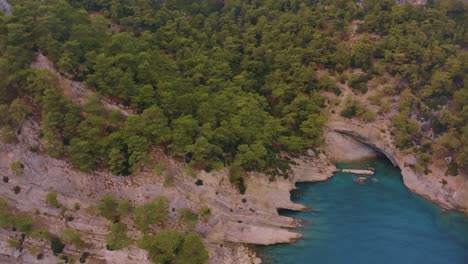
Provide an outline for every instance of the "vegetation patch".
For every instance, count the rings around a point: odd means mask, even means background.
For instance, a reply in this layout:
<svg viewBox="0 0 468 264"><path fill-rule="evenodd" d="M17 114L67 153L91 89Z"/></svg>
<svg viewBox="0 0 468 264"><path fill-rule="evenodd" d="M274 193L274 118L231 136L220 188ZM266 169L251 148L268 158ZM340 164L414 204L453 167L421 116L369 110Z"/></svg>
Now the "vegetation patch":
<svg viewBox="0 0 468 264"><path fill-rule="evenodd" d="M168 210L169 202L167 198L163 196L159 196L154 198L152 202L142 205L136 208L134 212L134 219L136 227L143 232L147 232L151 227L153 225L159 224L169 219L169 212Z"/></svg>
<svg viewBox="0 0 468 264"><path fill-rule="evenodd" d="M172 263L183 264L187 263L196 264L200 264L205 263L208 259L208 253L205 248L201 239L194 233L190 233L186 235L174 230L164 230L153 236L145 236L138 241L138 246L143 249L147 250L150 258L153 263Z"/></svg>

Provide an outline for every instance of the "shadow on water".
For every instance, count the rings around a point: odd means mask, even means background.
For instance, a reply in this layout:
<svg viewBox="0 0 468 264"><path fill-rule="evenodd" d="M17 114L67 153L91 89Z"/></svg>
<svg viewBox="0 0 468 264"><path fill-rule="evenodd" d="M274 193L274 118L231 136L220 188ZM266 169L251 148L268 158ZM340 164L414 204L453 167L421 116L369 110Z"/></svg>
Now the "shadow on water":
<svg viewBox="0 0 468 264"><path fill-rule="evenodd" d="M377 159L361 161L357 163L339 163L336 167L345 168L364 169L370 167L375 168L375 175L362 184L354 182L356 175L339 172L326 182L314 183L297 183L298 189L293 191L291 195L293 201L307 206L309 210L298 212L279 210L281 214L293 217L300 220L302 225L297 231L304 235L304 239L290 245L279 245L255 248L266 264L281 264L323 263L328 264L355 263L403 263L464 264L468 263L468 217L457 212L445 211L435 204L411 192L404 186L400 171L385 158L380 157Z"/></svg>

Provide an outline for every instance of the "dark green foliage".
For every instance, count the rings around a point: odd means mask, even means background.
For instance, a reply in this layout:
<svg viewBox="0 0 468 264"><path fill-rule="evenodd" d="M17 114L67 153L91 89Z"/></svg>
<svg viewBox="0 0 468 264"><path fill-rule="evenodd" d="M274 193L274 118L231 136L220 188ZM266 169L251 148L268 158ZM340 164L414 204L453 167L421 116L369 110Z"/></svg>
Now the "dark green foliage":
<svg viewBox="0 0 468 264"><path fill-rule="evenodd" d="M138 241L138 246L148 251L150 258L153 263L166 263L189 264L201 264L206 262L208 258L208 253L205 248L201 239L194 233L190 233L185 236L180 232L173 230L164 230L153 236L146 236Z"/></svg>
<svg viewBox="0 0 468 264"><path fill-rule="evenodd" d="M132 205L129 200L116 201L112 195L106 194L101 197L101 201L97 206L97 210L99 211L100 215L112 222L116 222L120 220L120 218L127 215L130 211L132 207Z"/></svg>
<svg viewBox="0 0 468 264"><path fill-rule="evenodd" d="M350 118L356 116L357 112L358 109L357 109L356 105L352 104L354 105L351 105L347 107L341 112L341 116L348 118Z"/></svg>
<svg viewBox="0 0 468 264"><path fill-rule="evenodd" d="M189 233L186 237L181 247L176 260L176 263L181 264L200 264L205 263L208 259L208 253L205 248L201 239L194 233Z"/></svg>
<svg viewBox="0 0 468 264"><path fill-rule="evenodd" d="M202 186L204 184L203 181L204 180L198 179L197 179L195 183L197 186Z"/></svg>
<svg viewBox="0 0 468 264"><path fill-rule="evenodd" d="M54 236L48 241L50 242L50 246L52 250L53 254L57 256L58 254L62 253L65 247L65 245L58 237Z"/></svg>
<svg viewBox="0 0 468 264"><path fill-rule="evenodd" d="M165 1L51 1L15 0L13 16L0 18L0 110L9 113L7 118L0 117L2 140L14 143L17 129L35 106L42 107L42 127L47 153L55 157L68 156L77 168L87 171L106 166L116 175L127 175L139 169L147 157L147 151L157 144L197 168L211 169L234 163L246 169L286 175L278 165L289 161L279 156L280 150L294 156L320 144L324 119L321 112L322 101L316 90L325 89L341 93L334 83L336 73L352 73L348 83L354 90L365 93L372 75L380 75L387 72L398 81L396 95L407 88L420 100L402 111L405 119L421 120L430 108L433 113L426 121L432 123L437 135L454 130L453 137L464 143L466 118L463 110L468 98L464 81L467 70L464 32L466 5L461 0L445 1L432 1L424 8L407 5L398 6L395 1L367 0L355 5L345 1L200 1L171 0ZM134 109L137 115L126 118L109 113L99 102L99 97L94 97L82 108L73 105L62 98L56 90L57 80L46 71L27 69L38 50L48 57L61 72L86 83L104 96ZM398 146L404 148L418 143L423 135L407 138L403 135L416 129L413 121L409 126L397 124ZM451 150L462 169L468 158L465 149L458 147ZM440 111L445 108L456 118L446 124L441 124ZM360 115L351 108L343 115L348 116ZM322 78L316 69L330 74ZM372 121L372 116L361 116Z"/></svg>
<svg viewBox="0 0 468 264"><path fill-rule="evenodd" d="M83 252L80 257L79 259L80 263L86 263L86 259L90 256L90 253L88 252Z"/></svg>
<svg viewBox="0 0 468 264"><path fill-rule="evenodd" d="M448 169L447 173L452 176L457 176L459 173L458 164L455 162L451 162L448 167Z"/></svg>

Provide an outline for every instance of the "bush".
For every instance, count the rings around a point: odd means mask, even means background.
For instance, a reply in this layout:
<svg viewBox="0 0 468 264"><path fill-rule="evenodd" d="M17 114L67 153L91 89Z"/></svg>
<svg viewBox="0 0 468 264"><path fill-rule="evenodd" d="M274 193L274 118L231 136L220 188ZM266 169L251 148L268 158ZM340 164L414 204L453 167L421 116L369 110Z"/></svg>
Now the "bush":
<svg viewBox="0 0 468 264"><path fill-rule="evenodd" d="M32 232L33 222L33 218L27 215L19 215L14 213L7 208L6 204L3 204L3 200L1 200L2 205L0 205L0 227L3 228L9 228L13 227L13 229L15 229L21 232L28 233L28 234Z"/></svg>
<svg viewBox="0 0 468 264"><path fill-rule="evenodd" d="M58 237L54 236L52 238L51 236L49 243L50 241L50 246L52 250L53 254L57 256L58 254L62 253L65 247L65 245Z"/></svg>
<svg viewBox="0 0 468 264"><path fill-rule="evenodd" d="M198 215L190 209L188 208L181 208L179 211L179 221L185 224L191 228L194 228L196 225L198 221Z"/></svg>
<svg viewBox="0 0 468 264"><path fill-rule="evenodd" d="M204 246L202 241L196 233L191 233L186 236L179 253L176 259L176 263L181 264L200 264L205 263L208 259L209 255Z"/></svg>
<svg viewBox="0 0 468 264"><path fill-rule="evenodd" d="M1 137L3 143L6 144L14 143L18 141L17 136L13 127L9 126L4 126L4 127L0 129L0 133Z"/></svg>
<svg viewBox="0 0 468 264"><path fill-rule="evenodd" d="M108 250L119 250L124 248L131 244L131 239L128 237L127 232L127 228L125 224L121 223L115 223L110 227L110 231L106 236L106 241L107 245L106 246Z"/></svg>
<svg viewBox="0 0 468 264"><path fill-rule="evenodd" d="M347 107L341 112L341 116L342 116L346 118L351 118L355 116L356 116L357 112L357 107L355 105L351 105Z"/></svg>
<svg viewBox="0 0 468 264"><path fill-rule="evenodd" d="M233 165L230 169L230 182L238 187L239 191L241 194L245 194L246 188L244 181L242 168L240 166Z"/></svg>
<svg viewBox="0 0 468 264"><path fill-rule="evenodd" d="M202 218L202 219L207 220L211 215L211 211L209 207L205 205L200 208L200 212L199 213Z"/></svg>
<svg viewBox="0 0 468 264"><path fill-rule="evenodd" d="M86 243L82 240L80 235L78 231L77 231L73 229L69 228L62 231L60 237L67 243L69 243L73 245L76 249L81 250L84 248L85 244Z"/></svg>
<svg viewBox="0 0 468 264"><path fill-rule="evenodd" d="M132 210L133 206L131 202L131 201L125 199L125 200L120 201L118 204L118 212L119 212L121 217L124 216L128 215Z"/></svg>
<svg viewBox="0 0 468 264"><path fill-rule="evenodd" d="M375 113L369 110L365 111L362 115L363 120L366 122L370 122L374 121L376 117Z"/></svg>
<svg viewBox="0 0 468 264"><path fill-rule="evenodd" d="M459 174L458 165L457 163L452 161L449 165L448 167L448 171L447 171L449 175L453 176L457 176Z"/></svg>
<svg viewBox="0 0 468 264"><path fill-rule="evenodd" d="M57 197L57 193L55 192L48 192L45 199L46 204L55 208L59 208L62 206L59 201L58 203Z"/></svg>
<svg viewBox="0 0 468 264"><path fill-rule="evenodd" d="M135 209L134 216L135 224L138 229L146 233L150 228L150 226L161 223L165 221L169 218L169 212L168 210L169 202L167 198L163 196L158 196L151 202L140 206Z"/></svg>
<svg viewBox="0 0 468 264"><path fill-rule="evenodd" d="M367 86L367 81L369 80L369 76L362 74L352 74L350 78L349 79L349 86L355 90L357 90L361 92L362 93L366 93L368 89Z"/></svg>
<svg viewBox="0 0 468 264"><path fill-rule="evenodd" d="M12 171L16 176L20 176L23 175L24 171L24 164L20 161L19 160L14 162L10 165L10 167Z"/></svg>
<svg viewBox="0 0 468 264"><path fill-rule="evenodd" d="M183 234L175 230L164 230L153 236L146 236L138 241L138 246L148 252L151 260L154 263L166 263L189 264L202 264L208 260L208 253L206 250L202 241L196 233L189 233L185 238Z"/></svg>
<svg viewBox="0 0 468 264"><path fill-rule="evenodd" d="M102 195L101 202L97 205L97 209L101 216L113 222L119 221L121 213L120 213L118 209L119 205L117 201L111 195L107 194L103 196Z"/></svg>
<svg viewBox="0 0 468 264"><path fill-rule="evenodd" d="M204 184L202 180L201 179L197 179L195 183L197 186L202 186Z"/></svg>

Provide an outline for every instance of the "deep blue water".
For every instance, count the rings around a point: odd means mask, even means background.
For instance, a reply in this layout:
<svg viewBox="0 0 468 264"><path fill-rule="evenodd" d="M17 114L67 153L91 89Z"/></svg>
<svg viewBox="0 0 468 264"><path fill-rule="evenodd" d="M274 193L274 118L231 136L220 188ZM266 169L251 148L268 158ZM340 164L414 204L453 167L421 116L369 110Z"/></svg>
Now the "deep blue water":
<svg viewBox="0 0 468 264"><path fill-rule="evenodd" d="M300 264L304 263L325 264L383 264L387 263L396 264L468 264L468 217L455 212L443 212L442 208L409 191L404 185L399 169L394 167L385 158L367 162L375 168L377 182L368 179L363 185L353 181L357 176L340 172L328 181L320 183L298 183L299 190L292 192L293 201L309 206L310 210L303 212L283 212L283 214L303 220L303 226L298 231L304 234L305 238L291 245L280 245L258 248L260 255L266 264ZM367 164L337 164L341 168L346 167L367 166Z"/></svg>

